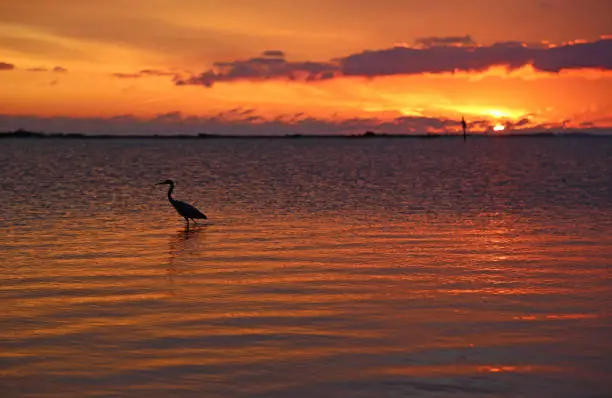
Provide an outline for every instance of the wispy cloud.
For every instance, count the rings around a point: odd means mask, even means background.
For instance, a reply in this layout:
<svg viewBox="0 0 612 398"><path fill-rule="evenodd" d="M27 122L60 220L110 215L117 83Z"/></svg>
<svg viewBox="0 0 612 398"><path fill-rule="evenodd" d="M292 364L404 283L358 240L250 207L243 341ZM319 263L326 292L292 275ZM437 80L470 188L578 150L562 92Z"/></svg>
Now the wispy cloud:
<svg viewBox="0 0 612 398"><path fill-rule="evenodd" d="M134 73L130 73L117 72L110 75L117 78L126 79L136 79L141 77L143 76L139 73L138 72Z"/></svg>
<svg viewBox="0 0 612 398"><path fill-rule="evenodd" d="M318 81L346 76L366 77L371 78L394 75L409 75L429 73L480 72L494 66L504 66L510 69L515 69L531 64L536 71L557 73L563 70L588 68L612 70L612 39L606 38L592 42L573 42L558 46L527 44L519 42L501 42L486 46L478 46L470 35L453 37L430 37L418 39L415 47L400 46L379 50L369 50L324 62L310 61L295 62L286 60L283 51L265 51L262 56L243 60L216 62L212 68L199 74L184 78L175 77L174 81L178 85L201 85L211 88L215 83L242 80L288 79L293 80Z"/></svg>
<svg viewBox="0 0 612 398"><path fill-rule="evenodd" d="M427 48L431 47L444 46L473 46L477 44L469 34L464 36L450 36L442 37L434 36L419 38L415 41L416 44Z"/></svg>
<svg viewBox="0 0 612 398"><path fill-rule="evenodd" d="M178 72L158 70L152 69L144 69L137 72L131 73L125 73L119 72L111 74L113 77L125 79L135 79L148 76L152 77L157 76L178 76L179 74Z"/></svg>
<svg viewBox="0 0 612 398"><path fill-rule="evenodd" d="M68 71L69 70L65 68L60 66L56 66L51 69L49 69L45 67L38 67L30 68L26 69L26 71L33 72L46 72L63 73L67 73Z"/></svg>

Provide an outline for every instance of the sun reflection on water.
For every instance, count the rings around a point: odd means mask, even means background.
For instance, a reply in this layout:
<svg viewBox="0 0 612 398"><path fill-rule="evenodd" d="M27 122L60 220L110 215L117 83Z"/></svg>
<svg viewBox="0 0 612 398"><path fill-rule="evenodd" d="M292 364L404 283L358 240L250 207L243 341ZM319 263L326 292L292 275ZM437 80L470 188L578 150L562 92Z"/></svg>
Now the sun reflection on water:
<svg viewBox="0 0 612 398"><path fill-rule="evenodd" d="M150 396L252 396L255 384L261 396L319 396L328 392L334 396L382 396L395 386L399 395L421 395L439 391L460 396L512 394L533 397L552 388L576 397L609 390L609 378L602 373L612 348L607 332L611 326L609 272L611 224L606 186L608 152L603 141L582 149L575 141L513 146L509 140L471 141L459 152L455 144L386 140L323 141L275 140L254 143L214 141L193 149L191 143L152 143L147 165L166 164L159 153L174 149L194 184L184 191L187 199L201 199L212 220L186 231L164 196L146 186L166 169L134 171L136 166L117 171L104 169L98 143L86 153L90 162L118 179L112 190L135 193L133 199L114 205L106 188L111 181L96 181L81 191L57 183L45 197L48 213L42 214L19 173L20 168L7 172L24 205L22 219L15 222L13 206L2 222L18 226L0 230L4 264L0 265L0 358L3 396L80 396L121 395L134 390ZM59 164L43 181L67 180L87 184L91 177L78 175L84 168ZM134 153L116 143L108 143L118 159L133 166ZM64 209L68 195L93 210L88 218L82 209ZM213 166L220 178L197 177ZM573 167L560 178L561 163L571 160ZM40 148L40 158L57 156ZM13 164L29 164L29 154ZM9 196L7 204L19 203Z"/></svg>

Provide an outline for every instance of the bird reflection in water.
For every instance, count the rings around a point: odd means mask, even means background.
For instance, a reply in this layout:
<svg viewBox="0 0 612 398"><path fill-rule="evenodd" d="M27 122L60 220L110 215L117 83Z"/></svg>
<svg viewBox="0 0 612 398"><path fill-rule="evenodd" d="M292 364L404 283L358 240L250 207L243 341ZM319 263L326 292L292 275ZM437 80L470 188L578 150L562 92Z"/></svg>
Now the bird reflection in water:
<svg viewBox="0 0 612 398"><path fill-rule="evenodd" d="M169 241L169 247L168 252L169 256L167 269L167 276L171 286L170 288L172 296L175 296L174 281L174 277L184 272L184 267L180 266L190 262L199 251L199 245L204 234L205 225L195 228L186 227L183 229L178 231L172 235Z"/></svg>

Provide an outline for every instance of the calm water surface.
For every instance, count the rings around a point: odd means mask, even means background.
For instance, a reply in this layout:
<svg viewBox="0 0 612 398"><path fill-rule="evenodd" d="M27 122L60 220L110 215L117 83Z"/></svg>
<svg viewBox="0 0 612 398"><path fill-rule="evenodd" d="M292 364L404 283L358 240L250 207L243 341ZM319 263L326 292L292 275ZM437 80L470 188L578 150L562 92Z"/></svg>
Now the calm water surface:
<svg viewBox="0 0 612 398"><path fill-rule="evenodd" d="M612 386L612 138L517 138L458 140L156 140L1 140L0 154L0 396L5 397L468 397L610 397ZM153 184L168 177L178 181L174 197L194 203L209 216L208 222L188 231L167 200L165 187Z"/></svg>

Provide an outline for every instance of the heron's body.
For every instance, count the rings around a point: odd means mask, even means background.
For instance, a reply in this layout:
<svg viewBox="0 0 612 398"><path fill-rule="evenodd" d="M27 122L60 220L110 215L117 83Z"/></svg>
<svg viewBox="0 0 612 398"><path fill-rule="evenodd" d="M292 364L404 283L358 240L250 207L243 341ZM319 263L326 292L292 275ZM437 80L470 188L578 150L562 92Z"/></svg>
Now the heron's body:
<svg viewBox="0 0 612 398"><path fill-rule="evenodd" d="M167 194L169 202L170 202L177 212L180 215L184 218L187 224L188 228L190 219L195 222L196 219L207 219L207 216L201 212L195 207L183 201L177 200L172 197L172 193L174 189L174 182L171 180L167 180L158 184L169 184L169 189Z"/></svg>

